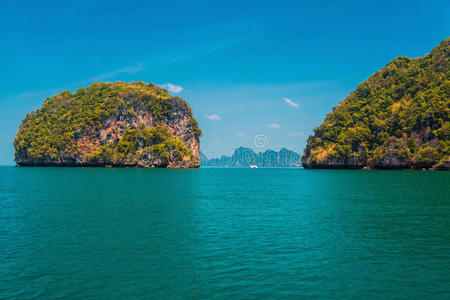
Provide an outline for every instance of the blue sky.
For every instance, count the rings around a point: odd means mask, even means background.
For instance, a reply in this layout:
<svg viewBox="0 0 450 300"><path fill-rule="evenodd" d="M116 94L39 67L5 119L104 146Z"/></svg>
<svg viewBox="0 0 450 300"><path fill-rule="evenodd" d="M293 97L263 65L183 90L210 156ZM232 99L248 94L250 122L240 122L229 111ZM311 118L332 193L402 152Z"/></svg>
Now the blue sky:
<svg viewBox="0 0 450 300"><path fill-rule="evenodd" d="M65 90L74 91L95 81L144 81L164 85L176 95L183 97L190 103L204 133L200 146L207 155L229 154L238 146L248 146L257 150L288 148L301 152L312 129L319 125L328 112L351 92L357 85L397 56L419 57L426 54L450 33L450 1L186 1L14 1L0 0L0 83L0 164L13 164L13 139L21 121L27 112L39 108L45 98ZM264 135L266 143L261 149L254 145L255 136Z"/></svg>

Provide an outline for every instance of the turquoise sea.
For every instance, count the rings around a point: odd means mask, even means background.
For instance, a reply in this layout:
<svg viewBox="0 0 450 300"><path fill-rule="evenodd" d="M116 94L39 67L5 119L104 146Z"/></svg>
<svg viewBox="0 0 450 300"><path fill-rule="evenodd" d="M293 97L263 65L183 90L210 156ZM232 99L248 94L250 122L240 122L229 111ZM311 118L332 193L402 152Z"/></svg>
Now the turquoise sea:
<svg viewBox="0 0 450 300"><path fill-rule="evenodd" d="M201 168L193 170L73 168L32 168L0 167L0 299L304 299L371 299L442 299L450 297L450 172L333 170Z"/></svg>

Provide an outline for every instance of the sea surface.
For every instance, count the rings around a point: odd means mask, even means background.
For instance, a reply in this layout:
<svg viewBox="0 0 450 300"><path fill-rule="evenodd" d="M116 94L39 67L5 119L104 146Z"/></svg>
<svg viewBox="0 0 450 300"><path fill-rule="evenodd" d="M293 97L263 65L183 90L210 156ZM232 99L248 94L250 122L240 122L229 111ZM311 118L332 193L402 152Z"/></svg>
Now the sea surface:
<svg viewBox="0 0 450 300"><path fill-rule="evenodd" d="M204 168L193 170L140 169L0 167L0 299L327 299L450 299L450 172L331 170Z"/></svg>

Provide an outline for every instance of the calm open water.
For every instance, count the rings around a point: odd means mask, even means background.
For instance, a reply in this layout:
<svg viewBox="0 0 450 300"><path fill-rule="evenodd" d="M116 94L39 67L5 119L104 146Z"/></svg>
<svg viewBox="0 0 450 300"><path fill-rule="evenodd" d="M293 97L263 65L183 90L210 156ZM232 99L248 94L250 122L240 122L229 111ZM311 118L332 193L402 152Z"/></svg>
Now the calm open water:
<svg viewBox="0 0 450 300"><path fill-rule="evenodd" d="M195 170L68 168L28 168L0 167L0 299L58 298L73 299L187 298L192 299L205 298L212 299L327 298L346 299L350 298L441 299L450 297L450 172L326 170L280 169L225 169L203 168Z"/></svg>

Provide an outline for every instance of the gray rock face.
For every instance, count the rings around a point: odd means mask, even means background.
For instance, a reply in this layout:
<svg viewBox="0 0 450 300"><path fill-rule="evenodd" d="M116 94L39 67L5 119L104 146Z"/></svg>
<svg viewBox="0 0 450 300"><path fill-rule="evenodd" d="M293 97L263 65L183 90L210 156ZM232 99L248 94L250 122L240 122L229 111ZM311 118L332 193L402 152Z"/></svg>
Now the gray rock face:
<svg viewBox="0 0 450 300"><path fill-rule="evenodd" d="M444 161L425 164L421 164L414 161L414 156L409 155L408 148L408 142L414 141L415 145L422 145L426 143L432 146L437 146L439 142L438 138L434 138L425 130L413 132L409 135L405 134L400 138L391 137L387 143L385 152L380 153L380 157L376 160L367 158L364 149L360 143L356 151L347 156L342 156L336 157L331 154L324 155L322 159L310 160L313 149L307 147L302 156L302 164L304 168L311 169L317 168L320 169L388 169L392 170L397 169L420 169L439 170L450 170L450 158Z"/></svg>

